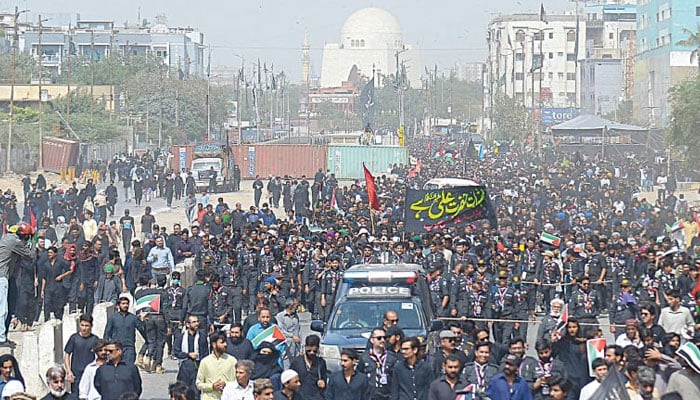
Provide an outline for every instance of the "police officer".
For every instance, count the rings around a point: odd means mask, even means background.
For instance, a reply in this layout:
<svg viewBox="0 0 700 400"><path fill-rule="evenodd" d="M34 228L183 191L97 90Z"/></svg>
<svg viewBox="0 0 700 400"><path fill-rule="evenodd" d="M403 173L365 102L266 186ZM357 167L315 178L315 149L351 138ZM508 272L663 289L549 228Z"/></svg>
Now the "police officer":
<svg viewBox="0 0 700 400"><path fill-rule="evenodd" d="M319 319L321 308L316 306L320 304L319 287L320 278L324 270L324 264L322 258L322 254L320 250L315 250L309 260L305 265L304 269L302 272L302 279L307 307L312 316L313 319Z"/></svg>
<svg viewBox="0 0 700 400"><path fill-rule="evenodd" d="M519 275L522 282L535 282L534 284L528 283L526 284L531 286L528 291L528 309L533 312L533 317L536 309L536 300L538 289L536 285L539 283L540 270L542 263L542 258L536 247L535 238L528 238L526 242L526 248L522 255L517 271L517 275Z"/></svg>
<svg viewBox="0 0 700 400"><path fill-rule="evenodd" d="M284 250L284 254L283 258L279 264L280 286L282 296L286 298L296 297L297 295L296 291L300 280L300 274L298 266L298 262L295 258L293 249L287 246Z"/></svg>
<svg viewBox="0 0 700 400"><path fill-rule="evenodd" d="M596 290L591 288L591 279L588 277L583 277L580 281L580 287L573 295L569 304L569 309L571 310L571 314L580 321L583 322L597 323L596 319L600 310L601 304L600 295Z"/></svg>
<svg viewBox="0 0 700 400"><path fill-rule="evenodd" d="M617 333L614 324L625 325L627 320L637 318L638 311L638 300L633 291L630 280L625 278L620 283L620 287L621 287L617 296L611 307L609 316L612 324L610 327L610 332L616 334L616 337L625 333L624 330Z"/></svg>
<svg viewBox="0 0 700 400"><path fill-rule="evenodd" d="M339 270L339 260L335 257L329 257L326 267L320 274L320 304L321 320L326 321L330 315L330 312L335 302L335 296L340 283L342 273Z"/></svg>
<svg viewBox="0 0 700 400"><path fill-rule="evenodd" d="M550 301L556 296L556 285L561 284L561 271L559 265L555 260L555 254L550 250L548 250L543 253L544 259L541 274L538 278L542 285L541 290L544 296L544 305L545 313L548 314L549 312Z"/></svg>
<svg viewBox="0 0 700 400"><path fill-rule="evenodd" d="M509 285L508 278L508 272L500 269L498 277L498 282L491 293L491 297L490 301L492 313L492 318L499 319L512 319L515 309L515 289ZM493 322L493 328L494 338L497 343L506 344L510 341L514 328L514 322Z"/></svg>
<svg viewBox="0 0 700 400"><path fill-rule="evenodd" d="M210 317L210 332L221 328L226 324L231 323L232 306L230 297L228 291L222 286L221 277L217 274L213 274L209 282L211 289L208 300L208 314Z"/></svg>
<svg viewBox="0 0 700 400"><path fill-rule="evenodd" d="M449 291L448 282L442 275L443 272L441 268L437 268L430 271L426 278L431 296L435 315L440 316L445 316L445 312L448 310L449 296Z"/></svg>
<svg viewBox="0 0 700 400"><path fill-rule="evenodd" d="M514 291L514 308L512 316L514 320L528 321L530 318L530 311L527 307L527 299L529 287L525 285L521 284L520 277L518 276L512 276L512 284ZM513 337L527 338L527 334L529 326L529 322L518 322L514 324Z"/></svg>
<svg viewBox="0 0 700 400"><path fill-rule="evenodd" d="M236 266L236 254L234 251L230 251L224 263L219 268L219 276L220 274L222 284L230 297L229 302L231 306L232 318L233 323L242 323L242 305L247 292L244 283L247 280L241 274L241 270L237 264Z"/></svg>
<svg viewBox="0 0 700 400"><path fill-rule="evenodd" d="M429 247L431 252L425 256L424 267L426 271L430 271L434 270L438 268L446 271L447 264L448 265L443 252L440 250L440 246L441 242L437 239L431 243Z"/></svg>
<svg viewBox="0 0 700 400"><path fill-rule="evenodd" d="M484 319L490 317L488 304L489 300L489 293L483 288L484 282L478 278L473 281L468 297L466 312L466 317L470 319ZM481 324L477 323L478 326L482 327L486 325L482 323ZM460 314L460 317L464 318L465 314Z"/></svg>
<svg viewBox="0 0 700 400"><path fill-rule="evenodd" d="M208 316L208 299L210 291L210 287L206 281L207 271L200 269L195 272L196 280L195 284L186 289L183 299L183 305L180 320L183 324L187 316L197 316L202 323L199 327L199 329L205 331L207 327L206 321Z"/></svg>
<svg viewBox="0 0 700 400"><path fill-rule="evenodd" d="M254 312L253 308L255 307L256 296L260 282L261 282L259 264L259 258L254 246L254 242L253 238L248 238L245 243L245 247L238 255L238 265L241 269L241 276L245 278L244 287L247 293L248 300L247 304L244 304L244 308L250 313Z"/></svg>

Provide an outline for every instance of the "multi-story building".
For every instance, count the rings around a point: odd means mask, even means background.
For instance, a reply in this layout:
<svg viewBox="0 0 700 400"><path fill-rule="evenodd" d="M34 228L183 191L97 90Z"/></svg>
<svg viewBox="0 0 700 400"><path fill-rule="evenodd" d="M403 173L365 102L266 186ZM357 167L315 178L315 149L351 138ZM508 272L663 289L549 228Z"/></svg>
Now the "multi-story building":
<svg viewBox="0 0 700 400"><path fill-rule="evenodd" d="M455 64L455 68L456 78L460 80L464 80L470 82L483 82L484 63L468 62L466 63L459 63Z"/></svg>
<svg viewBox="0 0 700 400"><path fill-rule="evenodd" d="M581 111L590 114L605 114L612 113L617 109L620 102L631 98L634 79L633 71L635 58L636 6L632 4L599 4L584 7L586 22L586 43L585 58L580 62L581 68Z"/></svg>
<svg viewBox="0 0 700 400"><path fill-rule="evenodd" d="M59 74L67 61L67 55L81 56L98 60L108 57L113 52L125 55L129 54L134 55L148 53L160 58L171 73L180 73L185 77L191 75L203 76L206 72L207 62L205 55L204 34L192 28L178 28L168 27L164 17L157 17L154 25L146 27L116 26L113 21L91 20L77 20L75 27L50 27L33 25L21 34L19 41L19 50L27 52L36 57L41 53L42 68L45 77L54 77Z"/></svg>
<svg viewBox="0 0 700 400"><path fill-rule="evenodd" d="M637 56L634 68L634 109L636 119L653 127L664 127L668 125L671 111L668 98L669 90L672 86L689 78L697 76L698 70L697 60L691 60L692 47L677 44L688 36L683 30L684 28L696 33L700 22L700 4L695 0L639 0L637 4Z"/></svg>

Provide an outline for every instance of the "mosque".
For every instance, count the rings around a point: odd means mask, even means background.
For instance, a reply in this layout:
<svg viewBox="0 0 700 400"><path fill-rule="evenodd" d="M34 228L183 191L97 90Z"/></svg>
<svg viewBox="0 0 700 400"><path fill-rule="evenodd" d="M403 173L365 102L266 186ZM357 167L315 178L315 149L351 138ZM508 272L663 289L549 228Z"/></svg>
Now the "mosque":
<svg viewBox="0 0 700 400"><path fill-rule="evenodd" d="M370 80L374 75L376 86L382 86L382 78L397 73L397 52L399 65L403 64L410 86L414 88L421 87L420 79L422 70L417 46L405 44L403 40L401 28L397 19L390 13L383 9L371 7L358 10L348 17L341 30L340 43L326 43L323 50L320 80L320 88L331 88L344 86L355 77L359 76Z"/></svg>

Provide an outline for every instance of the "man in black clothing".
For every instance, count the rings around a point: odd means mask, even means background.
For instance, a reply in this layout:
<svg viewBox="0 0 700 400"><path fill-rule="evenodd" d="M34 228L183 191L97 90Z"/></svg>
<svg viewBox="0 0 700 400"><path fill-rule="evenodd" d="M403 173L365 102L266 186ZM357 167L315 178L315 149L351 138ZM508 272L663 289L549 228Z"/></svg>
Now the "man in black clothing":
<svg viewBox="0 0 700 400"><path fill-rule="evenodd" d="M198 316L193 315L189 315L186 320L186 329L182 331L177 329L174 339L174 344L173 353L180 362L178 373L176 379L186 384L190 387L196 390L195 382L198 366L200 361L209 354L206 334L200 330L200 320Z"/></svg>
<svg viewBox="0 0 700 400"><path fill-rule="evenodd" d="M357 370L368 376L372 400L379 400L388 399L390 395L391 372L397 360L396 356L392 353L388 352L386 348L386 331L381 328L374 328L369 339L370 348L360 356Z"/></svg>
<svg viewBox="0 0 700 400"><path fill-rule="evenodd" d="M291 360L290 368L296 371L300 376L302 385L299 393L304 400L324 400L324 390L326 386L327 376L328 375L326 363L323 358L318 356L318 350L320 346L320 337L314 334L306 337L305 342L304 354L297 356Z"/></svg>
<svg viewBox="0 0 700 400"><path fill-rule="evenodd" d="M341 351L341 370L331 374L326 391L325 396L326 400L365 400L369 399L369 384L367 376L355 370L358 357L355 350L346 348Z"/></svg>
<svg viewBox="0 0 700 400"><path fill-rule="evenodd" d="M132 364L136 361L135 343L137 330L143 334L142 321L133 314L128 312L130 300L126 297L121 297L118 301L119 312L113 314L108 321L104 333L103 338L108 341L119 339L120 351L120 359L127 363Z"/></svg>
<svg viewBox="0 0 700 400"><path fill-rule="evenodd" d="M429 388L428 395L428 399L452 399L456 397L456 390L462 389L468 384L460 375L460 373L462 366L461 362L457 354L450 354L445 359L441 368L446 373L438 379L432 382Z"/></svg>
<svg viewBox="0 0 700 400"><path fill-rule="evenodd" d="M420 343L416 337L410 337L403 340L401 344L401 351L404 359L396 364L393 373L391 387L391 398L395 400L427 400L429 386L434 379L434 375L431 367L427 361L418 358L418 354Z"/></svg>
<svg viewBox="0 0 700 400"><path fill-rule="evenodd" d="M195 274L197 280L195 284L186 289L183 300L183 305L182 310L181 321L184 321L187 315L195 315L199 317L201 321L204 321L205 323L202 329L206 327L206 323L207 319L210 289L209 285L205 282L206 278L206 271L203 269L198 269Z"/></svg>
<svg viewBox="0 0 700 400"><path fill-rule="evenodd" d="M118 197L118 193L116 188L114 185L114 181L111 181L108 187L105 189L105 193L107 205L107 209L110 213L109 216L114 217L115 205L117 202Z"/></svg>
<svg viewBox="0 0 700 400"><path fill-rule="evenodd" d="M140 396L142 392L142 382L137 367L131 362L126 362L122 359L123 351L122 341L118 340L112 340L104 347L108 354L109 361L97 369L94 380L94 385L103 400L119 400L120 396L125 393L132 392Z"/></svg>
<svg viewBox="0 0 700 400"><path fill-rule="evenodd" d="M238 321L230 325L229 337L227 339L227 347L226 352L234 357L238 360L250 360L253 355L254 351L252 343L247 338L243 337L242 330L242 326Z"/></svg>
<svg viewBox="0 0 700 400"><path fill-rule="evenodd" d="M71 335L65 346L64 353L64 362L67 381L73 384L72 390L77 392L78 385L85 369L88 364L94 361L95 356L93 348L94 344L98 337L92 333L93 320L90 315L81 315L79 323L80 327L78 332Z"/></svg>

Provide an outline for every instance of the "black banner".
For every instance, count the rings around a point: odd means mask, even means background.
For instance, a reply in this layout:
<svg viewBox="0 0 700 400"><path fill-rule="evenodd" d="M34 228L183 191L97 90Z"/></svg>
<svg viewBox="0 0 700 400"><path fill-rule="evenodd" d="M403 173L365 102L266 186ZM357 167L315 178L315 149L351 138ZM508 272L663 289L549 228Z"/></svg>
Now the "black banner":
<svg viewBox="0 0 700 400"><path fill-rule="evenodd" d="M598 388L590 398L592 399L609 400L628 400L630 399L621 375L616 368L612 368L606 377Z"/></svg>
<svg viewBox="0 0 700 400"><path fill-rule="evenodd" d="M414 232L429 231L455 226L462 226L480 220L488 220L493 229L497 226L496 214L484 186L461 187L427 190L419 190L407 189L405 204L406 209L405 216L405 228L407 232Z"/></svg>

